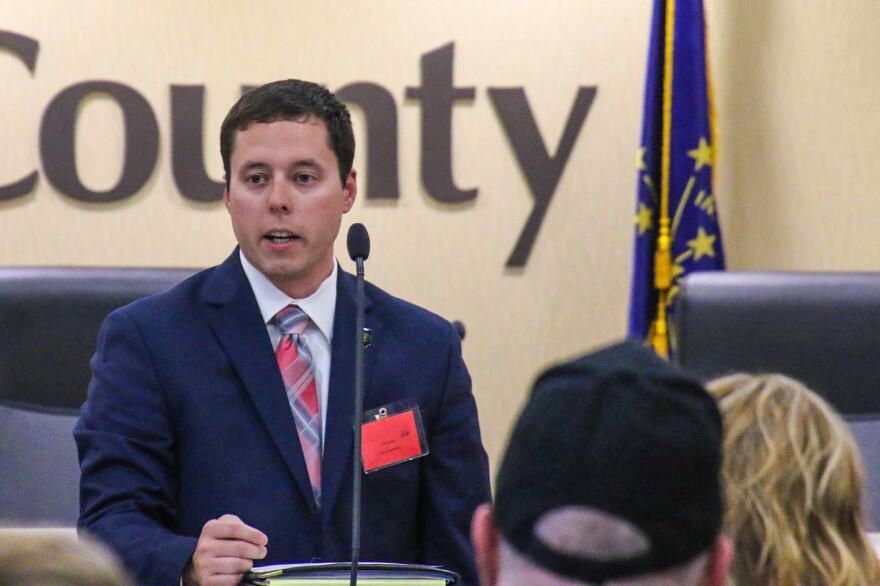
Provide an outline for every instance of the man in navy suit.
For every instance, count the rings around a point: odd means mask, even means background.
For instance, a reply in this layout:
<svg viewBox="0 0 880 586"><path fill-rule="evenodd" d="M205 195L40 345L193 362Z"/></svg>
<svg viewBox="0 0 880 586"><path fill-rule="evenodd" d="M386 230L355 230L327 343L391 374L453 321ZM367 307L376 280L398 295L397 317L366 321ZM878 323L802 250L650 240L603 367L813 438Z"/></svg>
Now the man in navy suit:
<svg viewBox="0 0 880 586"><path fill-rule="evenodd" d="M140 300L111 314L102 328L92 363L93 379L75 433L82 469L80 526L113 546L143 585L237 584L257 559L262 564L315 560L340 561L350 559L355 317L355 279L338 267L332 250L342 219L355 202L354 140L348 110L326 89L308 82L289 80L268 84L244 94L228 114L221 129L221 149L226 177L225 201L239 246L223 264L202 272L165 293ZM481 443L476 408L457 333L448 321L366 284L366 327L372 330L372 344L365 350L364 407L368 410L408 402L418 407L424 425L428 454L363 476L361 559L438 564L462 574L462 584L477 584L468 530L474 508L490 499L487 458ZM317 502L274 350L282 335L272 316L291 303L309 315L304 340L311 356L321 423L320 498Z"/></svg>

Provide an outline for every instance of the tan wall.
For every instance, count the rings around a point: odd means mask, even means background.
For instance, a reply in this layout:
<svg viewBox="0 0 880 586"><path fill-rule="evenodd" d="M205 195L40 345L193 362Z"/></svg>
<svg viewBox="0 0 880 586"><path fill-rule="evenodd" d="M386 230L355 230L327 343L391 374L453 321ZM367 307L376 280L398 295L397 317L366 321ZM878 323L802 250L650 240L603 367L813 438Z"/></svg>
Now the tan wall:
<svg viewBox="0 0 880 586"><path fill-rule="evenodd" d="M545 364L621 337L625 330L630 270L632 211L650 7L648 0L510 1L198 1L0 0L0 28L39 39L41 48L34 76L7 52L0 50L0 186L41 168L38 148L39 122L48 100L70 84L93 79L114 80L137 89L152 106L160 125L160 160L145 190L130 199L112 205L82 204L60 194L42 176L31 196L0 205L0 264L206 266L222 261L235 243L221 204L196 204L182 199L170 175L170 84L198 84L206 86L205 140L206 168L216 180L223 174L215 140L222 118L241 86L290 76L312 79L336 88L355 81L371 81L391 90L399 109L401 198L394 204L359 201L346 220L366 223L374 248L366 270L369 279L393 292L468 325L465 350L481 412L485 442L494 462L502 449L510 423L537 370ZM880 182L880 2L875 0L751 1L709 2L712 55L720 120L718 196L729 262L733 268L874 269L880 252L873 229L880 217L873 190ZM532 206L528 187L487 94L487 87L524 87L549 151L554 152L578 86L597 85L598 95L574 147L528 264L520 271L503 268ZM475 101L456 105L453 117L453 172L458 187L480 189L474 204L453 208L437 204L425 194L419 174L420 104L404 98L406 86L419 86L421 55L455 42L455 84L476 87ZM79 175L91 189L107 189L115 183L122 165L121 112L110 100L95 97L82 106L77 138ZM337 252L345 268L350 265L342 245ZM354 163L364 171L363 148Z"/></svg>
<svg viewBox="0 0 880 586"><path fill-rule="evenodd" d="M877 224L880 220L880 85L880 2L873 0L772 1L738 0L709 2L714 67L721 124L719 180L717 186L731 269L876 270L880 265Z"/></svg>

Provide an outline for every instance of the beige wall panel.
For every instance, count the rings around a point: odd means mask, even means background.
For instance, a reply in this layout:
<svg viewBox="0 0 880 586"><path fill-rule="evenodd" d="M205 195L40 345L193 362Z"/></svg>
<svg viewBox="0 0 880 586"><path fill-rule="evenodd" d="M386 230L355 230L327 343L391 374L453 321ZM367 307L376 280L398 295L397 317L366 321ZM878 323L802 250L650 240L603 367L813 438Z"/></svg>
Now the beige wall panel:
<svg viewBox="0 0 880 586"><path fill-rule="evenodd" d="M730 268L741 269L840 270L877 270L880 264L876 225L880 222L877 187L880 182L880 42L880 3L873 0L776 1L746 0L708 3L721 132L718 192Z"/></svg>

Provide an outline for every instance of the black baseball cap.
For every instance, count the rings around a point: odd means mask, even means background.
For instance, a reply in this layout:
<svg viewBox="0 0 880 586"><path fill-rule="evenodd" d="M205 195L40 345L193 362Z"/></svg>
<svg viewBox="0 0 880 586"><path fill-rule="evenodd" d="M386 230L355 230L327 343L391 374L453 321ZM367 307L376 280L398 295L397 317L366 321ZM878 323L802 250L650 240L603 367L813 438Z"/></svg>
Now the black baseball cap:
<svg viewBox="0 0 880 586"><path fill-rule="evenodd" d="M596 584L667 569L691 560L716 543L722 523L721 459L722 423L716 403L697 380L638 343L627 341L552 367L540 375L512 433L496 481L495 521L507 542L539 566L560 575ZM596 527L585 520L598 518L612 519L636 538L629 548L598 551L595 535L581 535ZM553 537L555 519L567 518L565 535ZM578 549L581 542L591 543L589 548Z"/></svg>

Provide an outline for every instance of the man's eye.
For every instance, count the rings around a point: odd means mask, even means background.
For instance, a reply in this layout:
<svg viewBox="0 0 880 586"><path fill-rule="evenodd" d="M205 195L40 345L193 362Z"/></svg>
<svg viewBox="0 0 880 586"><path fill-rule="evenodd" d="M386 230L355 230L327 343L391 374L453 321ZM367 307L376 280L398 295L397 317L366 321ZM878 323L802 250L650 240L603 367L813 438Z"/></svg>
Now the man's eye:
<svg viewBox="0 0 880 586"><path fill-rule="evenodd" d="M265 183L266 179L261 175L250 175L245 178L245 182L254 185L259 185Z"/></svg>
<svg viewBox="0 0 880 586"><path fill-rule="evenodd" d="M309 183L315 181L315 177L312 175L304 173L300 173L295 175L294 176L294 180L298 183Z"/></svg>

